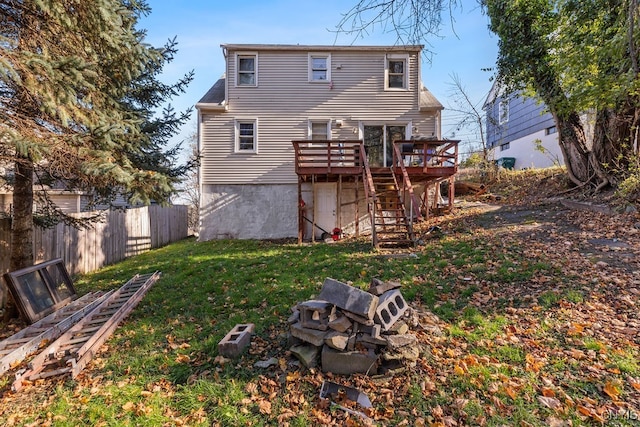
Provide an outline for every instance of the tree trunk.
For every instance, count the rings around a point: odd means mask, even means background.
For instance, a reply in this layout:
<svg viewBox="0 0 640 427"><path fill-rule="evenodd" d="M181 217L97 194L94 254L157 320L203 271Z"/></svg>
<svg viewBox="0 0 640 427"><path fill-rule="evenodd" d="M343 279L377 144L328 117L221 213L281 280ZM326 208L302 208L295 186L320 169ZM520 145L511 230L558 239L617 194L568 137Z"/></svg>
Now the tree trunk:
<svg viewBox="0 0 640 427"><path fill-rule="evenodd" d="M590 155L586 143L586 138L580 118L577 113L573 112L566 117L558 114L553 114L559 133L559 144L570 180L577 185L582 185L591 180L590 163Z"/></svg>
<svg viewBox="0 0 640 427"><path fill-rule="evenodd" d="M13 208L11 238L10 272L33 265L34 256L33 255L33 174L34 170L31 160L23 157L15 162L15 179L13 193ZM4 312L4 320L7 321L12 318L17 316L17 309L12 298L9 293Z"/></svg>

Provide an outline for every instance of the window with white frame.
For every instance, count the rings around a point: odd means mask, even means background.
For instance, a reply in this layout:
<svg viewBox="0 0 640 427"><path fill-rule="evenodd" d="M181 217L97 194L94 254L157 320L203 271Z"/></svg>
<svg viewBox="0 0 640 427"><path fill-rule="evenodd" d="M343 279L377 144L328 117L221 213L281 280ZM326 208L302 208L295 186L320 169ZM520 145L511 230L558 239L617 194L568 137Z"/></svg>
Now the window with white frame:
<svg viewBox="0 0 640 427"><path fill-rule="evenodd" d="M235 125L235 152L257 152L257 120L236 120Z"/></svg>
<svg viewBox="0 0 640 427"><path fill-rule="evenodd" d="M322 53L310 53L308 58L309 68L309 82L327 82L331 80L331 58L330 54Z"/></svg>
<svg viewBox="0 0 640 427"><path fill-rule="evenodd" d="M385 67L385 89L408 89L408 66L409 60L408 55L387 55Z"/></svg>
<svg viewBox="0 0 640 427"><path fill-rule="evenodd" d="M509 101L507 100L501 100L498 107L499 123L501 125L507 123L509 120Z"/></svg>
<svg viewBox="0 0 640 427"><path fill-rule="evenodd" d="M236 82L237 86L257 86L257 54L237 54L237 77Z"/></svg>
<svg viewBox="0 0 640 427"><path fill-rule="evenodd" d="M330 140L330 121L325 120L323 121L310 121L309 125L310 137L311 140Z"/></svg>

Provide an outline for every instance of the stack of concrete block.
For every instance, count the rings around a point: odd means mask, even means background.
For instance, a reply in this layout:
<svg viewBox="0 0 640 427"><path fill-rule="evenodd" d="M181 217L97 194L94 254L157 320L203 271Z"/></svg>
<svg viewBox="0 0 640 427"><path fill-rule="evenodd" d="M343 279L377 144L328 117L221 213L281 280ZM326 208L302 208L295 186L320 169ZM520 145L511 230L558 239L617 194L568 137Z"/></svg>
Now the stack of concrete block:
<svg viewBox="0 0 640 427"><path fill-rule="evenodd" d="M331 278L327 278L317 298L297 304L293 309L293 314L289 319L292 342L291 351L307 367L315 367L320 359L322 371L348 375L355 373L376 374L380 371L397 368L408 362L415 362L420 353L416 337L409 333L409 327L403 319L409 312L409 308L400 291L400 284L373 279L367 292Z"/></svg>

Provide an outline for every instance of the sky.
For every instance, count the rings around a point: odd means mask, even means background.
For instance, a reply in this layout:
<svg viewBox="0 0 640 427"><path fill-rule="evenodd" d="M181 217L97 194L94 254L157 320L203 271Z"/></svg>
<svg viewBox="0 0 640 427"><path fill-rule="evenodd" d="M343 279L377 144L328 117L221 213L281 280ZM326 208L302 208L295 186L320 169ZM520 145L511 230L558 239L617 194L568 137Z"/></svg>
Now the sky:
<svg viewBox="0 0 640 427"><path fill-rule="evenodd" d="M178 112L193 107L224 72L224 59L220 45L230 43L326 45L396 45L396 34L388 28L375 27L362 37L337 33L336 28L342 17L355 5L357 0L325 0L321 2L306 0L182 0L147 0L152 12L140 20L139 28L147 30L146 42L154 46L161 46L170 38L176 37L178 52L173 62L165 66L161 80L167 83L176 81L192 69L196 75L185 93L170 102ZM452 75L457 75L470 98L480 109L491 87L491 73L483 70L494 67L497 55L498 38L488 30L488 20L474 0L462 0L462 6L454 10L452 19L446 12L439 37L432 37L421 42L433 55L422 58L422 82L444 106L442 129L443 138L462 139L462 153L478 138L473 131L456 128L461 115L450 110L455 107L452 98ZM197 113L194 108L190 121L173 140L172 145L186 139L196 131Z"/></svg>

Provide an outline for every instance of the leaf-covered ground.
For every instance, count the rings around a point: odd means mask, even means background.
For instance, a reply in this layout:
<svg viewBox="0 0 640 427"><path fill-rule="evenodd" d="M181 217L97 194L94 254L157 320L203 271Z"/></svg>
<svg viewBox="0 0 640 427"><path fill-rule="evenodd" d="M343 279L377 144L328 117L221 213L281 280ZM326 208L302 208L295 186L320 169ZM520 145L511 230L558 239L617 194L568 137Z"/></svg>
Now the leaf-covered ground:
<svg viewBox="0 0 640 427"><path fill-rule="evenodd" d="M182 242L78 280L82 290L113 286L113 277L129 277L136 272L154 267L164 271L161 280L77 380L42 381L14 394L5 383L0 405L0 422L4 425L265 425L512 426L640 425L640 216L634 213L609 215L567 208L553 195L559 193L558 176L517 175L502 181L491 193L464 200L452 214L435 218L420 227L421 245L409 253L371 252L366 241L346 241L331 245L300 246L279 242ZM400 281L416 322L412 332L419 338L422 351L417 363L390 376L337 376L302 367L288 352L286 337L288 310L296 302L312 298L328 275L364 288L372 277ZM353 408L367 417L344 411L318 395L324 379L358 388L371 399L373 409ZM216 344L235 323L256 322L257 330L248 353L238 360L226 360L217 354ZM256 368L255 362L273 360L269 368Z"/></svg>

